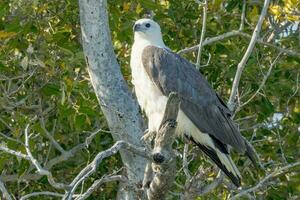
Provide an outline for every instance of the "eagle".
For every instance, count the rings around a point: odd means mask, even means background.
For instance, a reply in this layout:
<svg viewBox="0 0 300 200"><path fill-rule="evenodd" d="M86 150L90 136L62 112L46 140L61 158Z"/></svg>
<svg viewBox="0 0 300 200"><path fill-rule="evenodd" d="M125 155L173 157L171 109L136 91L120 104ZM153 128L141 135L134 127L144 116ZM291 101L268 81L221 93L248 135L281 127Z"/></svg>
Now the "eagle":
<svg viewBox="0 0 300 200"><path fill-rule="evenodd" d="M230 156L231 147L240 153L245 153L254 164L255 162L255 155L253 150L249 144L239 131L236 125L231 118L232 113L223 101L214 90L203 75L196 69L194 65L179 55L173 52L164 44L161 31L160 25L151 19L144 18L136 21L133 27L134 35L134 42L132 47L130 63L132 75L132 82L137 99L141 108L145 113L148 119L148 132L158 132L163 117L168 97L171 92L177 93L180 100L180 107L177 118L176 136L187 138L200 148L228 177L237 187L241 187L241 174L236 166Z"/></svg>

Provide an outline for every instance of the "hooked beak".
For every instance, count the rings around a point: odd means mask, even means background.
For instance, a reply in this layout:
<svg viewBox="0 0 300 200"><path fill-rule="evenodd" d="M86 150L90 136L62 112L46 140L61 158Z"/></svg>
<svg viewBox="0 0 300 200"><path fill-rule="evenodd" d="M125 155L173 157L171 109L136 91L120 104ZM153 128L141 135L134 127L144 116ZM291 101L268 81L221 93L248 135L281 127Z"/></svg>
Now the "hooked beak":
<svg viewBox="0 0 300 200"><path fill-rule="evenodd" d="M135 32L142 31L142 29L141 24L135 24L133 27L133 31Z"/></svg>

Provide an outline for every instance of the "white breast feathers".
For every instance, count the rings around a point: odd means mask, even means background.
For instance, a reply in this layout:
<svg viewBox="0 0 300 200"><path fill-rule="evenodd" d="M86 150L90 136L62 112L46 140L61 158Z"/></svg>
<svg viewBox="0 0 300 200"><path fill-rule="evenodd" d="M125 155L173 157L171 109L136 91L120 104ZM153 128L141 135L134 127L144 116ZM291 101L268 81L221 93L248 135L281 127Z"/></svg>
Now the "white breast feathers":
<svg viewBox="0 0 300 200"><path fill-rule="evenodd" d="M158 131L159 126L161 122L165 108L166 103L168 99L162 94L154 83L149 77L143 66L141 57L142 51L148 44L139 43L141 44L134 43L132 50L131 57L132 82L133 83L138 102L142 109L146 113L149 122L148 127L148 131Z"/></svg>

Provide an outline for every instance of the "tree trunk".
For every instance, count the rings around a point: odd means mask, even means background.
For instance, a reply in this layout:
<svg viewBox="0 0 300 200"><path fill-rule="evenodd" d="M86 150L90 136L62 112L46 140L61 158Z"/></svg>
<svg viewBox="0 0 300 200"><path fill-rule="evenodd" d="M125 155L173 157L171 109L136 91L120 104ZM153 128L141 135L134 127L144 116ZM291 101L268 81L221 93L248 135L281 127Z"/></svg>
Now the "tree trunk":
<svg viewBox="0 0 300 200"><path fill-rule="evenodd" d="M107 120L110 130L112 131L114 140L122 140L138 146L142 146L140 139L142 136L144 128L143 125L143 120L139 112L138 106L137 102L129 90L127 85L122 75L113 50L108 22L107 5L107 0L79 0L80 12L80 19L82 35L82 44L91 81L102 110ZM127 173L129 181L137 186L142 186L143 175L146 163L145 159L139 156L133 154L124 150L121 153L121 157ZM125 192L126 196L122 195L121 199L136 199L136 195L131 192Z"/></svg>

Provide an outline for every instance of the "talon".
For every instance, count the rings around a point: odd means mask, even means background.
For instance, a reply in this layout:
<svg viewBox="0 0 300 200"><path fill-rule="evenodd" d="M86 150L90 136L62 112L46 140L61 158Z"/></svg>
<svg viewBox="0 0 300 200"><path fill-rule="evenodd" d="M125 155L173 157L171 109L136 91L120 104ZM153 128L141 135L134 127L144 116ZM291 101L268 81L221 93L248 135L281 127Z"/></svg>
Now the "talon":
<svg viewBox="0 0 300 200"><path fill-rule="evenodd" d="M177 124L176 120L168 120L167 122L169 127L170 126L172 128L176 128Z"/></svg>
<svg viewBox="0 0 300 200"><path fill-rule="evenodd" d="M148 134L149 133L149 129L147 129L144 131L144 135Z"/></svg>
<svg viewBox="0 0 300 200"><path fill-rule="evenodd" d="M151 132L147 129L144 133L145 133L141 138L141 140L145 141L149 139L153 140L152 139L154 138L155 134L155 132Z"/></svg>

